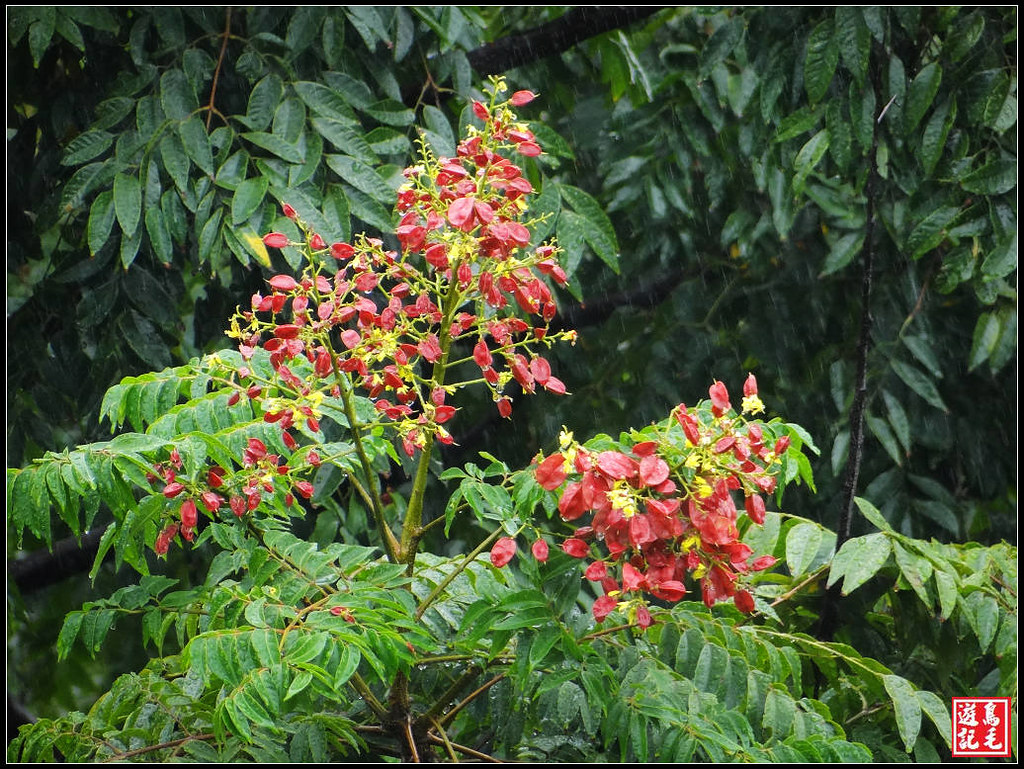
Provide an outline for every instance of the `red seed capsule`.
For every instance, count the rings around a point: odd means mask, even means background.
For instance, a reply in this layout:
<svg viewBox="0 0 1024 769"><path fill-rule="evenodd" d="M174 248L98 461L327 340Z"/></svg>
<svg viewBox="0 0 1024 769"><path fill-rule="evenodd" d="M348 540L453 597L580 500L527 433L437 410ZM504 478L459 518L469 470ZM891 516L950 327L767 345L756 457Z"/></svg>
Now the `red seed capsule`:
<svg viewBox="0 0 1024 769"><path fill-rule="evenodd" d="M180 511L181 522L184 527L194 528L197 524L198 516L196 504L193 500L189 499L182 504Z"/></svg>
<svg viewBox="0 0 1024 769"><path fill-rule="evenodd" d="M282 233L277 232L273 232L264 236L263 241L266 246L277 248L283 248L289 245L289 240L287 236Z"/></svg>
<svg viewBox="0 0 1024 769"><path fill-rule="evenodd" d="M493 565L498 568L502 568L510 562L514 556L517 548L515 540L508 537L502 537L496 541L490 552L490 559Z"/></svg>
<svg viewBox="0 0 1024 769"><path fill-rule="evenodd" d="M291 276L283 275L276 275L269 279L268 282L276 291L287 292L292 291L300 285Z"/></svg>
<svg viewBox="0 0 1024 769"><path fill-rule="evenodd" d="M184 485L179 482L173 482L166 485L163 490L163 495L169 499L176 497L184 490Z"/></svg>
<svg viewBox="0 0 1024 769"><path fill-rule="evenodd" d="M532 546L532 552L535 559L540 562L547 562L549 555L549 547L546 541L542 539L538 539Z"/></svg>
<svg viewBox="0 0 1024 769"><path fill-rule="evenodd" d="M528 90L520 90L513 93L508 102L513 106L522 106L527 104L534 100L538 95Z"/></svg>

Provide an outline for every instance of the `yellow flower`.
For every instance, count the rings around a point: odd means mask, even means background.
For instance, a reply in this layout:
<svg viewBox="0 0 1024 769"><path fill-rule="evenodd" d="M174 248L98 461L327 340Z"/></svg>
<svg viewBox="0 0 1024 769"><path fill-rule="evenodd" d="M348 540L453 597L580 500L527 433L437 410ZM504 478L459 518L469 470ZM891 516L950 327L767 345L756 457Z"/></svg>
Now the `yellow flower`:
<svg viewBox="0 0 1024 769"><path fill-rule="evenodd" d="M763 403L755 393L754 395L746 396L742 399L742 411L744 414L748 413L756 415L764 412L765 408Z"/></svg>
<svg viewBox="0 0 1024 769"><path fill-rule="evenodd" d="M688 552L700 544L700 538L699 534L693 534L682 542L682 548L683 552Z"/></svg>
<svg viewBox="0 0 1024 769"><path fill-rule="evenodd" d="M697 485L696 491L698 496L703 499L709 497L713 494L713 489L709 483L703 477L699 476L695 479L696 487Z"/></svg>
<svg viewBox="0 0 1024 769"><path fill-rule="evenodd" d="M621 511L624 517L628 519L636 515L637 511L636 503L631 494L630 490L625 486L624 482L619 481L611 491L607 492L607 497L613 509Z"/></svg>

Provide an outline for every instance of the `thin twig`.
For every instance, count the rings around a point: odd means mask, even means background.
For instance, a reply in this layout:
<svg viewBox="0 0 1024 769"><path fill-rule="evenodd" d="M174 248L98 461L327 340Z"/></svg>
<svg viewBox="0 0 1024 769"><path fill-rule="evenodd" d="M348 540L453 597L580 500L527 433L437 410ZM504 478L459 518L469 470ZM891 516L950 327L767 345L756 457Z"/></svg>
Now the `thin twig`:
<svg viewBox="0 0 1024 769"><path fill-rule="evenodd" d="M471 666L456 680L449 687L441 696L437 697L433 705L421 718L432 722L441 712L446 707L449 702L454 701L463 688L469 683L479 676L482 671L475 666Z"/></svg>
<svg viewBox="0 0 1024 769"><path fill-rule="evenodd" d="M279 644L279 651L283 654L287 637L290 632L301 624L303 624L303 618L311 612L319 609L332 597L328 595L315 602L308 605L304 608L297 612L294 618L283 630Z"/></svg>
<svg viewBox="0 0 1024 769"><path fill-rule="evenodd" d="M867 380L868 359L871 346L872 319L871 304L874 263L874 249L873 242L876 216L874 187L879 177L877 158L879 123L891 104L891 99L873 126L871 147L869 151L869 170L864 190L866 202L866 216L861 289L861 318L857 354L857 366L854 399L850 409L850 448L841 493L835 552L850 538L854 503L863 456L865 415L868 395ZM823 640L830 640L838 620L838 604L840 600L840 586L838 582L825 594L816 635Z"/></svg>
<svg viewBox="0 0 1024 769"><path fill-rule="evenodd" d="M897 94L894 94L892 97L882 110L876 120L876 124L880 124L885 115L897 98Z"/></svg>
<svg viewBox="0 0 1024 769"><path fill-rule="evenodd" d="M430 720L439 733L440 738L442 739L446 750L453 763L458 763L458 759L455 754L453 746L449 740L445 731L436 718L431 718Z"/></svg>
<svg viewBox="0 0 1024 769"><path fill-rule="evenodd" d="M865 708L845 721L846 724L851 724L855 721L873 714L874 713L885 709L889 706L888 703L880 703L866 708Z"/></svg>
<svg viewBox="0 0 1024 769"><path fill-rule="evenodd" d="M336 356L332 355L334 376L338 385L356 452L364 473L369 495L372 502L370 506L389 560L393 563L401 562L400 547L386 520L378 486L374 481L375 475L371 462L363 444L361 426L356 415L351 393L352 384L348 377L341 370Z"/></svg>
<svg viewBox="0 0 1024 769"><path fill-rule="evenodd" d="M806 586L817 580L829 569L829 565L825 564L810 575L803 581L775 599L770 605L773 608L779 604L791 598Z"/></svg>
<svg viewBox="0 0 1024 769"><path fill-rule="evenodd" d="M470 694L450 711L443 716L441 720L442 724L450 723L460 710L464 708L478 696L497 683L506 677L507 673L504 672L499 674Z"/></svg>
<svg viewBox="0 0 1024 769"><path fill-rule="evenodd" d="M586 641L593 640L599 637L617 632L624 629L628 629L632 626L629 623L621 625L607 628L594 632L582 637L579 641Z"/></svg>
<svg viewBox="0 0 1024 769"><path fill-rule="evenodd" d="M407 718L403 724L406 737L411 754L413 763L420 763L420 758L416 747L414 738L411 727L411 723Z"/></svg>
<svg viewBox="0 0 1024 769"><path fill-rule="evenodd" d="M914 307L902 323L897 337L901 338L916 316L922 308L925 297L931 280L935 273L939 262L936 262L926 277L923 283Z"/></svg>
<svg viewBox="0 0 1024 769"><path fill-rule="evenodd" d="M436 744L444 743L454 749L484 761L495 763L506 763L502 760L460 744L449 742L445 743L438 735L429 734L428 739Z"/></svg>
<svg viewBox="0 0 1024 769"><path fill-rule="evenodd" d="M503 532L503 527L499 527L475 549L465 557L461 563L447 576L441 581L421 603L414 616L417 621L421 618L426 610L448 585L478 556Z"/></svg>
<svg viewBox="0 0 1024 769"><path fill-rule="evenodd" d="M230 36L231 20L231 15L232 11L231 7L226 7L226 13L225 28L222 37L223 38L218 58L213 77L206 124L207 131L209 131L213 114L216 112L224 119L216 109L215 104L215 98L220 74Z"/></svg>
<svg viewBox="0 0 1024 769"><path fill-rule="evenodd" d="M188 742L196 740L201 741L214 739L216 735L212 733L204 733L193 735L166 742L153 745L146 746L115 755L103 760L104 763L123 760L157 750L172 748L176 748Z"/></svg>

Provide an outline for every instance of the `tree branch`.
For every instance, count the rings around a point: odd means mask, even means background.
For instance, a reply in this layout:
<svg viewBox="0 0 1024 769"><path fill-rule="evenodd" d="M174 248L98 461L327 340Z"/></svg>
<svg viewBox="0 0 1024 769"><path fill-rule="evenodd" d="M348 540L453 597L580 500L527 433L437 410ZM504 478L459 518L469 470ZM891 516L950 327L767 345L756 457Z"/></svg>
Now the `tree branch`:
<svg viewBox="0 0 1024 769"><path fill-rule="evenodd" d="M577 329L598 325L608 319L617 308L624 307L635 309L652 309L657 307L669 297L687 276L683 270L677 270L662 276L656 281L607 296L598 302L575 303L554 318L549 327L551 333L573 328Z"/></svg>
<svg viewBox="0 0 1024 769"><path fill-rule="evenodd" d="M889 101L873 125L872 143L868 156L870 167L864 190L866 202L866 218L861 291L861 319L857 353L857 366L854 398L850 411L850 449L841 492L840 512L835 549L836 553L850 537L854 502L863 455L865 413L867 401L867 370L872 328L871 302L874 262L873 238L876 215L874 201L874 188L878 178L877 155L879 124L893 101ZM841 583L837 582L824 595L817 636L821 640L830 641L839 621L838 608L841 598Z"/></svg>
<svg viewBox="0 0 1024 769"><path fill-rule="evenodd" d="M427 739L436 744L443 744L448 749L453 749L471 756L485 762L498 763L504 763L504 761L489 755L465 746L445 740L438 736L433 734L429 734Z"/></svg>
<svg viewBox="0 0 1024 769"><path fill-rule="evenodd" d="M614 29L622 28L651 16L659 11L674 6L588 6L573 8L557 19L519 33L504 37L468 52L467 59L477 74L483 76L502 73L510 69L563 53L582 41ZM426 83L403 87L401 97L407 106L420 105L428 88L433 88L436 94L444 90L434 83L428 70Z"/></svg>
<svg viewBox="0 0 1024 769"><path fill-rule="evenodd" d="M231 31L231 16L232 10L230 6L226 9L225 28L221 38L223 38L218 58L213 77L207 115L206 126L207 131L210 131L211 121L214 113L217 112L215 105L215 100L219 78L227 47Z"/></svg>
<svg viewBox="0 0 1024 769"><path fill-rule="evenodd" d="M582 41L611 30L625 27L635 22L649 17L669 6L608 6L604 7L574 7L559 18L521 33L507 36L469 52L467 56L472 67L480 75L499 74L515 67L530 63L554 54L560 54Z"/></svg>
<svg viewBox="0 0 1024 769"><path fill-rule="evenodd" d="M153 745L149 745L122 753L116 754L103 760L104 763L116 761L122 761L140 755L158 750L178 747L192 741L203 741L215 739L216 735L212 733L202 733L181 738Z"/></svg>
<svg viewBox="0 0 1024 769"><path fill-rule="evenodd" d="M441 725L450 723L458 713L478 696L494 685L507 677L507 673L502 672L472 692L452 709L445 714L440 720Z"/></svg>
<svg viewBox="0 0 1024 769"><path fill-rule="evenodd" d="M98 550L101 539L105 531L105 526L82 534L80 541L75 537L67 537L55 543L52 552L43 547L33 551L24 557L13 560L8 563L8 578L13 580L21 594L29 593L60 582L68 577L89 571Z"/></svg>

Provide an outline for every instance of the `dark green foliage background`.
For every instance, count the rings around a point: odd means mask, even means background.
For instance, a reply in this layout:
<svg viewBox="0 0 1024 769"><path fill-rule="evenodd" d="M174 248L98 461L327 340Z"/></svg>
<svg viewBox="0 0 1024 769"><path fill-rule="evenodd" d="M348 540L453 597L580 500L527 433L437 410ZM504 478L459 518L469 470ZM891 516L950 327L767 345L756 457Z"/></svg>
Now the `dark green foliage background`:
<svg viewBox="0 0 1024 769"><path fill-rule="evenodd" d="M857 493L874 503L895 532L927 541L995 543L1016 538L1016 8L750 8L668 8L637 24L598 35L510 70L510 85L541 93L528 114L549 154L527 170L543 193L534 207L551 215L535 239L558 235L573 283L560 297L561 315L581 336L552 362L573 396L518 398L513 422L499 420L490 401L464 403L445 465L477 460L482 449L517 467L553 444L561 424L583 437L645 425L722 378L736 394L748 370L757 375L768 410L806 427L823 453L813 461L818 494L803 486L786 493L786 511L835 528L848 447L861 317L862 245L869 211L875 215L871 347L868 357L867 444ZM396 175L410 159L419 125L434 148L451 150L463 108L483 80L471 54L484 44L561 17L565 8L275 8L8 8L8 468L23 467L46 452L110 437L99 417L102 394L123 377L178 364L225 345L225 321L274 272L292 270L298 254L273 252L268 262L239 236L281 228L280 202L292 204L330 240L389 228ZM105 645L98 662L72 654L73 673L52 669L50 629L89 596L81 574L73 588L11 594L8 689L40 715L88 705L117 671L142 667L127 648ZM892 666L901 656L890 635L853 644ZM987 668L968 652L961 681L935 684L957 695ZM872 601L853 596L846 616L850 636L871 635L856 620ZM124 580L106 566L95 592L106 596ZM177 577L206 573L179 555L168 566ZM586 760L568 743L537 754ZM588 724L570 692L558 709ZM329 540L339 525L323 519L314 534ZM950 646L948 624L929 652ZM24 549L43 546L27 533ZM873 530L859 519L854 534Z"/></svg>

